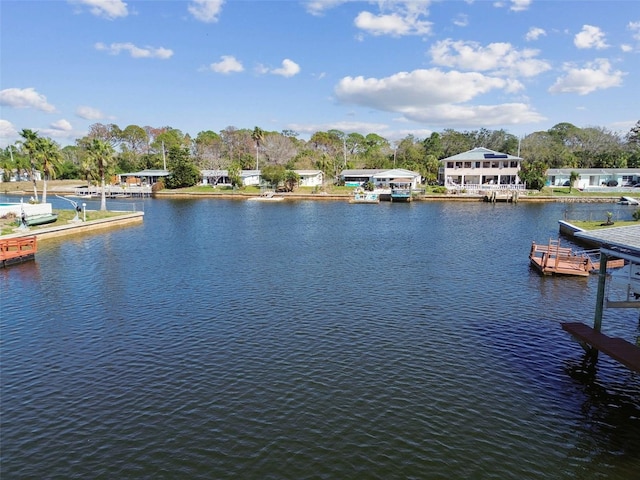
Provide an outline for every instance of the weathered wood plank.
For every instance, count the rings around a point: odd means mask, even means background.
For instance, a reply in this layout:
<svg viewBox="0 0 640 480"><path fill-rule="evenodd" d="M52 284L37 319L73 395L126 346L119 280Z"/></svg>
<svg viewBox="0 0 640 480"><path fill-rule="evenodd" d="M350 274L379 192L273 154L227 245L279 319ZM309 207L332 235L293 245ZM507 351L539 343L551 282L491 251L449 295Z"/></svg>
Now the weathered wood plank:
<svg viewBox="0 0 640 480"><path fill-rule="evenodd" d="M563 329L579 340L585 342L614 359L621 363L633 371L640 372L640 348L621 338L610 337L595 330L587 325L577 322L561 323Z"/></svg>

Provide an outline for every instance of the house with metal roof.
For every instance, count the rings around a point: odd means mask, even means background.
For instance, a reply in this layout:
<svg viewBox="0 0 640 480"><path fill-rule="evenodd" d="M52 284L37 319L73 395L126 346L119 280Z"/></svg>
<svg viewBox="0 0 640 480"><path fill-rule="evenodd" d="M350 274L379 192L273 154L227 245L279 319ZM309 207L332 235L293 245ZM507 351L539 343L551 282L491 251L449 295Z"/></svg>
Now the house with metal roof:
<svg viewBox="0 0 640 480"><path fill-rule="evenodd" d="M494 151L483 147L478 147L471 150L443 159L439 172L438 178L440 183L450 188L481 189L501 188L516 189L522 189L526 188L518 176L523 158Z"/></svg>
<svg viewBox="0 0 640 480"><path fill-rule="evenodd" d="M417 189L422 182L421 174L409 170L403 169L349 169L341 171L340 177L346 186L360 187L371 181L377 189L386 189L391 188L395 185L403 185L411 188L412 190Z"/></svg>
<svg viewBox="0 0 640 480"><path fill-rule="evenodd" d="M231 186L231 182L228 170L202 170L202 184L214 186ZM299 186L310 187L323 186L324 174L321 170L293 170L299 177ZM261 178L261 174L260 170L243 170L239 172L243 186L260 185Z"/></svg>
<svg viewBox="0 0 640 480"><path fill-rule="evenodd" d="M323 185L324 181L324 173L320 170L293 170L299 177L298 185L301 187L319 187Z"/></svg>
<svg viewBox="0 0 640 480"><path fill-rule="evenodd" d="M152 185L161 179L166 177L171 173L167 170L148 169L137 172L117 174L118 182L122 184L135 185Z"/></svg>
<svg viewBox="0 0 640 480"><path fill-rule="evenodd" d="M547 186L559 186L568 185L572 172L578 173L578 180L574 183L573 188L584 189L605 186L618 186L623 187L632 186L640 182L640 168L604 168L582 169L561 168L557 169L548 169L546 173L547 180L546 182Z"/></svg>

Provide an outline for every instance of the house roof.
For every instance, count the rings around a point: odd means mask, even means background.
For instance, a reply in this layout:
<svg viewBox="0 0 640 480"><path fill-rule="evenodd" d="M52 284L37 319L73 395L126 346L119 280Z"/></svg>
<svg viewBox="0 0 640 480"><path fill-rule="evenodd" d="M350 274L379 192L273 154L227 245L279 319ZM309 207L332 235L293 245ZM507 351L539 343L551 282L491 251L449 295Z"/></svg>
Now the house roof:
<svg viewBox="0 0 640 480"><path fill-rule="evenodd" d="M410 179L422 176L419 173L404 169L393 169L391 170L384 170L377 173L372 176L375 178L379 178Z"/></svg>
<svg viewBox="0 0 640 480"><path fill-rule="evenodd" d="M138 172L124 173L118 175L125 176L130 176L145 177L156 176L158 177L163 176L167 176L171 173L167 170L151 169L147 169Z"/></svg>
<svg viewBox="0 0 640 480"><path fill-rule="evenodd" d="M419 173L404 169L350 169L341 171L341 177L363 177L386 178L411 178L420 177Z"/></svg>
<svg viewBox="0 0 640 480"><path fill-rule="evenodd" d="M563 168L547 170L547 175L554 175L559 176L564 175L569 176L573 171L581 175L640 175L640 168L593 168L589 169Z"/></svg>
<svg viewBox="0 0 640 480"><path fill-rule="evenodd" d="M386 171L382 169L346 169L341 172L341 176L345 177L346 176L364 176L368 177L374 174L384 171Z"/></svg>
<svg viewBox="0 0 640 480"><path fill-rule="evenodd" d="M471 150L443 159L442 161L478 161L495 159L518 160L522 160L522 158L520 157L502 153L482 147L478 147Z"/></svg>
<svg viewBox="0 0 640 480"><path fill-rule="evenodd" d="M320 174L324 173L323 172L319 170L294 170L294 172L301 176L312 176Z"/></svg>
<svg viewBox="0 0 640 480"><path fill-rule="evenodd" d="M633 226L615 227L597 230L577 232L573 235L580 238L601 244L602 248L618 253L628 255L635 258L635 261L640 261L640 225L631 225Z"/></svg>

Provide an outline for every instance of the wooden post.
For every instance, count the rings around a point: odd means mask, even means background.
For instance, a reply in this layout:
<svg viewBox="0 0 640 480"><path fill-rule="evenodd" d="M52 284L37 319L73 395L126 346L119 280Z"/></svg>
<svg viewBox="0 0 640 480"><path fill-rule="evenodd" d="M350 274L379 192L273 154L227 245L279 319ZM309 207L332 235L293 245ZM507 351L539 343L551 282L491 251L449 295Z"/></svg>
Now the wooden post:
<svg viewBox="0 0 640 480"><path fill-rule="evenodd" d="M606 253L600 252L600 258L599 273L595 313L594 324L594 330L600 333L601 329L605 291L606 275L607 262L608 258Z"/></svg>
<svg viewBox="0 0 640 480"><path fill-rule="evenodd" d="M597 292L596 305L593 330L596 332L600 333L601 329L605 293L606 273L608 256L601 251L600 254L600 261ZM594 366L597 361L598 357L598 351L595 347L591 346L588 351L587 356Z"/></svg>

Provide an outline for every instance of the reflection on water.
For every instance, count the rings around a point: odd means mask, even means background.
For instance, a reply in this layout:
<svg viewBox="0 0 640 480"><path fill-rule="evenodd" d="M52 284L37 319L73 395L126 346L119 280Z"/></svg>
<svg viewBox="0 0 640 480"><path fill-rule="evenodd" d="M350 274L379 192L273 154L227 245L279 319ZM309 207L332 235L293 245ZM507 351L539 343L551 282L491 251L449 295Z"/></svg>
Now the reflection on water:
<svg viewBox="0 0 640 480"><path fill-rule="evenodd" d="M592 321L597 279L544 278L529 269L527 257L531 242L555 237L565 205L383 204L367 208L336 202L280 202L276 204L217 200L145 200L145 223L137 227L42 242L35 262L1 271L1 449L3 478L70 477L305 478L631 478L640 468L640 386L639 377L602 354L594 374L581 368L583 350L560 329L559 321ZM632 341L638 334L638 311L605 310L603 330Z"/></svg>

